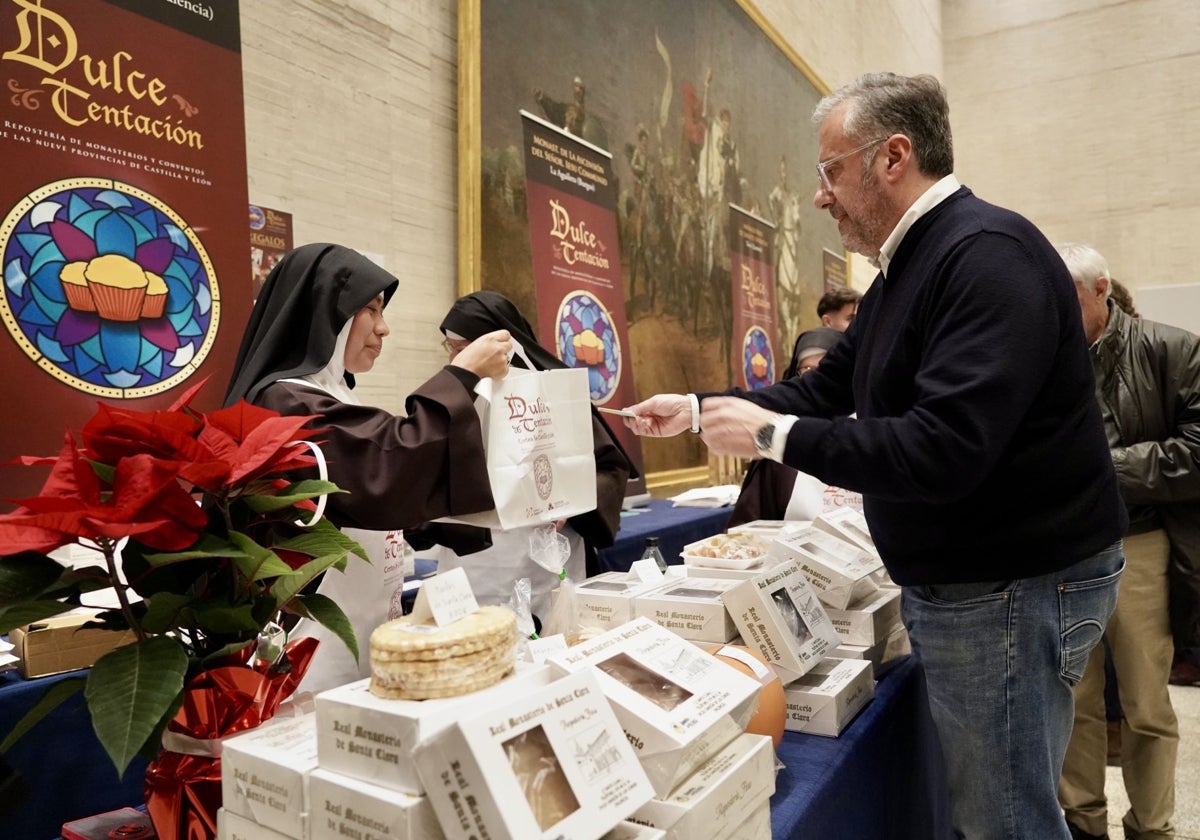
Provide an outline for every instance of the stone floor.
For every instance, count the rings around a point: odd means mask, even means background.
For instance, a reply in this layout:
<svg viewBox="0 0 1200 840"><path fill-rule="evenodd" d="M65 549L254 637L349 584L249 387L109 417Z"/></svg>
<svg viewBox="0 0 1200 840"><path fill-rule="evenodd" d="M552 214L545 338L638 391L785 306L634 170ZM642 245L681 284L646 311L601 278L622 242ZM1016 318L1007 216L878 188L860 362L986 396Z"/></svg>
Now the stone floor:
<svg viewBox="0 0 1200 840"><path fill-rule="evenodd" d="M1176 840L1200 840L1200 687L1171 686L1169 690L1178 719L1181 734L1176 779L1176 809L1175 814ZM1112 840L1123 838L1121 820L1128 806L1120 769L1109 766L1107 770L1106 794L1108 799L1109 833Z"/></svg>

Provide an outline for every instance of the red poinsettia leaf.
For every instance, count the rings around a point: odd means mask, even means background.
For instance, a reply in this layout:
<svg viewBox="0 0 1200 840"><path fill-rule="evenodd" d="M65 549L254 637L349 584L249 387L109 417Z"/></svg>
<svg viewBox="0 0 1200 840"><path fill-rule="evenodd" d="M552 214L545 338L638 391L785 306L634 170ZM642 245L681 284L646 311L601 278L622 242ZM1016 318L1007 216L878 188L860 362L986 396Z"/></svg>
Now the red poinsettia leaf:
<svg viewBox="0 0 1200 840"><path fill-rule="evenodd" d="M87 503L99 500L100 483L90 465L80 457L74 438L69 431L64 434L63 445L50 473L40 492L40 497L61 498L75 498Z"/></svg>
<svg viewBox="0 0 1200 840"><path fill-rule="evenodd" d="M176 412L134 412L110 406L100 405L95 415L85 424L82 435L85 448L98 461L115 465L121 458L139 454L150 454L164 459L195 461L211 458L195 438L201 427L198 419Z"/></svg>
<svg viewBox="0 0 1200 840"><path fill-rule="evenodd" d="M206 414L207 423L211 426L225 432L237 442L242 443L246 441L250 433L266 422L283 417L277 412L251 404L242 399L232 406ZM304 425L312 417L288 416L288 420L298 419L297 428Z"/></svg>
<svg viewBox="0 0 1200 840"><path fill-rule="evenodd" d="M51 465L57 462L58 458L55 456L19 456L7 462L2 466L30 466Z"/></svg>
<svg viewBox="0 0 1200 840"><path fill-rule="evenodd" d="M0 555L8 555L26 551L48 552L74 541L74 536L57 528L39 526L34 522L41 517L22 516L17 513L0 516Z"/></svg>
<svg viewBox="0 0 1200 840"><path fill-rule="evenodd" d="M263 474L265 466L274 463L282 449L289 458L294 457L290 450L292 442L307 436L312 431L302 429L303 424L312 418L307 417L277 416L265 420L247 434L239 447L237 456L231 463L232 469L230 477L231 482L241 481L249 477Z"/></svg>
<svg viewBox="0 0 1200 840"><path fill-rule="evenodd" d="M187 389L169 408L167 412L181 412L185 407L190 408L190 402L195 395L208 381L210 377L205 375L198 383Z"/></svg>
<svg viewBox="0 0 1200 840"><path fill-rule="evenodd" d="M110 521L132 524L145 521L170 520L192 531L192 542L208 523L207 515L178 481L178 470L148 456L135 456L121 460L116 471ZM170 542L175 543L178 539L172 538Z"/></svg>

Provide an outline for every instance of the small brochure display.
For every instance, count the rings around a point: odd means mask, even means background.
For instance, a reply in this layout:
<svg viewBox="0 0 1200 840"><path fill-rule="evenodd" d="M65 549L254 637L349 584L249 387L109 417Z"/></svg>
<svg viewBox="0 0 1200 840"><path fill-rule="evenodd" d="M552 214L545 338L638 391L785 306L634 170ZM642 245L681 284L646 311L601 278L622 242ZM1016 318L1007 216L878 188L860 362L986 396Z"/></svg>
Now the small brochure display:
<svg viewBox="0 0 1200 840"><path fill-rule="evenodd" d="M837 659L830 657L817 664L809 673L785 687L787 714L785 725L786 730L832 737L836 737L850 721L874 696L874 684L871 662L858 659Z"/></svg>
<svg viewBox="0 0 1200 840"><path fill-rule="evenodd" d="M278 717L223 742L221 757L222 806L228 812L291 837L306 837L308 818L306 792L308 774L317 767L316 718L310 713L295 717Z"/></svg>
<svg viewBox="0 0 1200 840"><path fill-rule="evenodd" d="M370 691L370 678L328 690L317 695L315 701L317 752L322 768L402 792L418 795L425 791L409 757L420 742L463 716L481 708L495 707L550 682L550 673L547 667L518 661L512 675L498 683L478 691L453 697L424 700L398 700L378 697Z"/></svg>
<svg viewBox="0 0 1200 840"><path fill-rule="evenodd" d="M577 617L581 625L597 627L606 630L634 619L634 597L663 585L664 579L660 573L656 579L644 581L629 573L613 571L603 573L582 581L575 586L575 597L577 608Z"/></svg>
<svg viewBox="0 0 1200 840"><path fill-rule="evenodd" d="M636 596L634 600L634 616L648 618L688 640L704 642L727 642L736 637L737 631L722 600L723 595L739 581L733 579L709 578L688 577L671 579L665 584Z"/></svg>
<svg viewBox="0 0 1200 840"><path fill-rule="evenodd" d="M594 671L658 797L664 796L744 730L755 708L761 683L643 616L574 647L565 654L547 660L550 666L563 673Z"/></svg>
<svg viewBox="0 0 1200 840"><path fill-rule="evenodd" d="M828 615L840 638L838 643L870 646L886 640L901 622L900 613L901 590L892 588L883 588L853 602L845 609L828 609Z"/></svg>
<svg viewBox="0 0 1200 840"><path fill-rule="evenodd" d="M877 587L875 575L883 570L882 562L876 557L854 544L812 527L788 537L777 539L773 545L773 551L779 558L794 559L823 603L832 608L844 608L853 600L874 591Z"/></svg>
<svg viewBox="0 0 1200 840"><path fill-rule="evenodd" d="M480 703L417 748L414 761L446 836L453 838L492 838L496 840L581 840L598 837L652 797L654 792L599 685L597 673L589 670L566 676L507 703Z"/></svg>
<svg viewBox="0 0 1200 840"><path fill-rule="evenodd" d="M318 768L309 774L310 830L307 840L340 840L371 837L389 840L438 840L444 836L428 798L398 792Z"/></svg>
<svg viewBox="0 0 1200 840"><path fill-rule="evenodd" d="M829 617L796 561L785 561L747 580L739 582L724 594L724 602L746 646L758 650L765 660L775 668L785 683L805 674L838 644L839 639Z"/></svg>
<svg viewBox="0 0 1200 840"><path fill-rule="evenodd" d="M634 821L665 830L668 840L691 840L695 838L721 838L730 833L768 801L775 788L775 756L772 739L768 736L745 733L739 736L683 782L668 796L654 799L637 810L630 818Z"/></svg>

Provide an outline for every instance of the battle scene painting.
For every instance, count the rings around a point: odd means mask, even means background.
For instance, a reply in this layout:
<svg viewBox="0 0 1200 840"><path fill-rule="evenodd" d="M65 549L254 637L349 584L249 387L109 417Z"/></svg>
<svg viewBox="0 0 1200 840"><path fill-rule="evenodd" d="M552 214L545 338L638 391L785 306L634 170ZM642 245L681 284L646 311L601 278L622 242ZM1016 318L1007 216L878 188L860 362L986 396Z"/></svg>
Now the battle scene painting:
<svg viewBox="0 0 1200 840"><path fill-rule="evenodd" d="M478 130L477 160L460 161L460 177L478 178L476 191L460 189L460 236L477 236L479 253L459 270L472 273L459 286L500 290L533 320L536 311L525 200L521 112L522 108L611 153L617 184L621 268L636 394L720 390L733 383L737 360L730 358L732 320L728 205L735 204L773 224L781 368L799 332L817 324L816 304L823 290L822 249L843 253L835 222L812 204L818 143L809 115L825 89L796 56L780 49L751 8L733 0L587 0L565 3L554 0L461 0L459 14L478 21L477 43L460 42L460 65L478 67L478 90L465 91L459 131ZM649 473L704 466L708 453L694 435L645 443L645 463ZM463 206L462 195L473 193L477 198Z"/></svg>

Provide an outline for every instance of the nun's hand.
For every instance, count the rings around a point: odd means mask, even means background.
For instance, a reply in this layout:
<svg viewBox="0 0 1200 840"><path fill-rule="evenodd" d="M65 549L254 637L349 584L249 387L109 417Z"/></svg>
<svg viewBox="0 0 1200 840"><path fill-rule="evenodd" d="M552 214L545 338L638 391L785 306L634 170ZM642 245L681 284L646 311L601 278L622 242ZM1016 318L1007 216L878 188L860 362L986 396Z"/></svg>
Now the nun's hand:
<svg viewBox="0 0 1200 840"><path fill-rule="evenodd" d="M456 355L451 364L467 370L482 378L501 378L507 373L513 342L508 330L501 329L481 336Z"/></svg>

